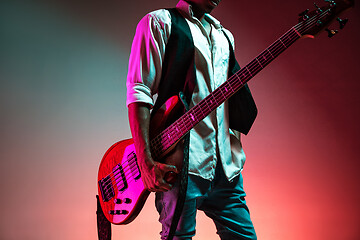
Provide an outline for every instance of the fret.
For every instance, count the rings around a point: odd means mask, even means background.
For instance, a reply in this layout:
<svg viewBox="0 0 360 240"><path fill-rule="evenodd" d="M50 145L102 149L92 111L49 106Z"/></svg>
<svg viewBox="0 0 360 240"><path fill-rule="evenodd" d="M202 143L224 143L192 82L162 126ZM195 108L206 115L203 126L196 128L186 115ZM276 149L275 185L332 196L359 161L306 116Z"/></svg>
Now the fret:
<svg viewBox="0 0 360 240"><path fill-rule="evenodd" d="M183 118L179 118L179 119L169 126L168 129L170 129L172 134L172 136L170 136L169 142L171 142L170 146L183 136L187 131L185 126L183 122ZM174 132L175 130L175 134Z"/></svg>
<svg viewBox="0 0 360 240"><path fill-rule="evenodd" d="M166 147L166 145L165 145L167 141L166 142L166 137L165 133L163 133L160 138L159 140L160 140L158 144L160 154L165 151Z"/></svg>
<svg viewBox="0 0 360 240"><path fill-rule="evenodd" d="M293 27L291 29L297 34L299 38L303 36Z"/></svg>
<svg viewBox="0 0 360 240"><path fill-rule="evenodd" d="M178 122L175 122L174 125L175 125L174 128L177 134L180 134L178 133L182 130L179 128Z"/></svg>
<svg viewBox="0 0 360 240"><path fill-rule="evenodd" d="M225 100L229 98L234 92L234 91L230 83L228 82L230 81L228 81L224 82L221 86L220 85L221 89L223 89L223 92L225 96Z"/></svg>
<svg viewBox="0 0 360 240"><path fill-rule="evenodd" d="M227 87L229 86L226 86L226 83L224 83L222 89L224 93L225 97L225 101L227 99L232 95L232 91L229 91L231 90Z"/></svg>
<svg viewBox="0 0 360 240"><path fill-rule="evenodd" d="M287 48L281 43L280 39L278 40L271 45L268 49L271 53L273 57L274 58L275 58L282 52Z"/></svg>
<svg viewBox="0 0 360 240"><path fill-rule="evenodd" d="M228 80L230 85L234 92L236 92L239 88L240 87L243 85L242 81L239 76L238 73L238 72L236 73Z"/></svg>
<svg viewBox="0 0 360 240"><path fill-rule="evenodd" d="M240 70L240 74L241 84L244 85L252 76L248 70L247 67L245 67Z"/></svg>
<svg viewBox="0 0 360 240"><path fill-rule="evenodd" d="M240 70L237 72L228 80L233 87L233 88L237 90L239 86L242 86L243 84L242 80L239 75L241 70Z"/></svg>
<svg viewBox="0 0 360 240"><path fill-rule="evenodd" d="M204 112L203 113L205 116L209 114L212 110L210 106L208 105L208 101L204 100L206 101L202 101L198 104L200 108L201 107L203 110L204 108Z"/></svg>
<svg viewBox="0 0 360 240"><path fill-rule="evenodd" d="M281 39L280 37L279 41L286 49L287 47Z"/></svg>
<svg viewBox="0 0 360 240"><path fill-rule="evenodd" d="M218 104L225 100L225 98L220 88L216 88L218 89L214 90L212 94L216 100L217 104L216 103L216 107L220 105Z"/></svg>
<svg viewBox="0 0 360 240"><path fill-rule="evenodd" d="M188 111L183 117L183 121L185 126L185 130L186 129L188 130L191 124L190 116L189 115L190 111Z"/></svg>
<svg viewBox="0 0 360 240"><path fill-rule="evenodd" d="M220 95L224 98L222 99L226 99L226 93L225 89L224 89L220 87L218 88L220 93L222 94ZM223 90L224 90L224 91L223 92Z"/></svg>
<svg viewBox="0 0 360 240"><path fill-rule="evenodd" d="M212 94L211 94L207 97L206 98L206 99L209 98L210 105L212 110L214 110L218 104L217 105L217 101L214 95Z"/></svg>
<svg viewBox="0 0 360 240"><path fill-rule="evenodd" d="M183 133L185 129L186 132L186 125L184 121L184 118L183 117L179 118L176 122L178 123L178 126L179 124L182 130Z"/></svg>
<svg viewBox="0 0 360 240"><path fill-rule="evenodd" d="M201 117L199 118L203 118L207 116L207 112L203 112L207 110L205 108L204 110L200 104L199 104L196 106L195 105L196 109L195 109L198 114L201 114Z"/></svg>
<svg viewBox="0 0 360 240"><path fill-rule="evenodd" d="M255 59L258 63L262 69L264 68L260 61L259 61L257 57Z"/></svg>
<svg viewBox="0 0 360 240"><path fill-rule="evenodd" d="M172 124L171 126L170 124L168 135L167 137L169 142L173 140L173 139L179 137L177 136L181 137L182 136L177 134L179 133L176 131L176 124Z"/></svg>
<svg viewBox="0 0 360 240"><path fill-rule="evenodd" d="M289 31L288 33L283 35L280 39L283 44L287 47L291 45L294 39L294 35L293 37Z"/></svg>
<svg viewBox="0 0 360 240"><path fill-rule="evenodd" d="M159 142L157 141L152 141L151 144L151 150L152 148L151 154L152 154L154 158L158 158L161 154L161 152L164 150L160 149ZM155 138L158 139L158 138L159 137Z"/></svg>
<svg viewBox="0 0 360 240"><path fill-rule="evenodd" d="M239 70L239 71L235 73L235 77L236 76L238 81L236 82L239 83L242 85L244 84L243 79L241 74L242 74L243 69Z"/></svg>
<svg viewBox="0 0 360 240"><path fill-rule="evenodd" d="M300 38L300 37L296 31L293 28L291 29L285 34L280 38L283 43L288 47L298 39Z"/></svg>
<svg viewBox="0 0 360 240"><path fill-rule="evenodd" d="M294 42L302 37L298 31L297 31L293 28L292 27L289 31L289 32L291 35L293 40L292 40L291 44L294 43Z"/></svg>
<svg viewBox="0 0 360 240"><path fill-rule="evenodd" d="M196 122L199 120L194 117L196 117L194 111L193 107L192 109L189 110L186 115L188 117L184 119L187 121L187 126L185 127L189 130L194 126L194 122Z"/></svg>
<svg viewBox="0 0 360 240"><path fill-rule="evenodd" d="M171 132L171 128L168 128L162 132L159 138L157 143L157 147L159 151L158 150L157 156L159 156L175 142L170 141L176 136L172 136Z"/></svg>
<svg viewBox="0 0 360 240"><path fill-rule="evenodd" d="M256 57L255 59L250 62L247 66L248 71L250 71L252 76L256 75L259 72L263 69L263 67L259 61L258 61Z"/></svg>
<svg viewBox="0 0 360 240"><path fill-rule="evenodd" d="M191 117L192 122L197 122L200 120L198 119L202 119L206 116L204 114L203 116L201 109L197 106L195 106L192 110L193 113Z"/></svg>
<svg viewBox="0 0 360 240"><path fill-rule="evenodd" d="M191 121L190 123L196 122L197 120L196 116L196 112L193 110L195 109L191 109L189 112L189 114Z"/></svg>
<svg viewBox="0 0 360 240"><path fill-rule="evenodd" d="M272 44L271 46L266 49L269 54L271 55L272 59L271 59L272 61L275 57L274 56L269 49L269 48L273 46Z"/></svg>
<svg viewBox="0 0 360 240"><path fill-rule="evenodd" d="M286 45L284 46L288 47L287 44L287 42L292 42L293 38L289 33L285 34L279 39Z"/></svg>
<svg viewBox="0 0 360 240"><path fill-rule="evenodd" d="M212 94L210 95L212 100L212 104L213 110L217 107L215 106L218 106L218 99L214 96L216 95Z"/></svg>
<svg viewBox="0 0 360 240"><path fill-rule="evenodd" d="M245 68L248 72L251 77L253 77L252 73L250 72L248 67L249 63Z"/></svg>
<svg viewBox="0 0 360 240"><path fill-rule="evenodd" d="M165 143L169 143L170 142L172 138L169 132L168 134L167 132L166 136Z"/></svg>
<svg viewBox="0 0 360 240"><path fill-rule="evenodd" d="M227 81L223 84L227 85L226 88L227 91L232 94L235 92L232 86L229 81Z"/></svg>
<svg viewBox="0 0 360 240"><path fill-rule="evenodd" d="M257 58L259 62L260 62L263 67L264 67L273 60L274 57L271 54L268 50L269 49L267 49L263 51Z"/></svg>

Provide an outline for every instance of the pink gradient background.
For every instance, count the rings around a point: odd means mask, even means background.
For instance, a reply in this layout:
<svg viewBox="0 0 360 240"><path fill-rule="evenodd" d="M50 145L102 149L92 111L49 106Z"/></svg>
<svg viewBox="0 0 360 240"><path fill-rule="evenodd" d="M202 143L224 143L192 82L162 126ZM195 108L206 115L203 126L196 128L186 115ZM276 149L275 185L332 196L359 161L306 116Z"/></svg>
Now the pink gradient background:
<svg viewBox="0 0 360 240"><path fill-rule="evenodd" d="M0 172L1 199L0 204L0 239L42 239L97 239L96 224L96 181L98 166L105 151L115 141L130 137L125 100L125 82L130 48L136 25L142 16L152 10L176 5L176 0L159 0L107 1L101 4L97 1L53 1L43 3L0 3L0 75L1 79L0 98L1 115ZM323 33L314 40L305 39L298 42L255 78L250 85L259 109L259 115L249 135L242 138L247 157L244 175L248 203L259 240L360 240L360 198L359 187L360 109L360 61L360 10L356 8L345 14L350 19L347 27L331 40ZM288 1L272 0L256 1L224 0L213 13L235 36L237 57L242 67L297 22L297 14L313 5L313 1ZM137 219L127 226L113 226L113 239L158 239L159 228L152 195ZM218 240L213 224L199 212L197 240Z"/></svg>

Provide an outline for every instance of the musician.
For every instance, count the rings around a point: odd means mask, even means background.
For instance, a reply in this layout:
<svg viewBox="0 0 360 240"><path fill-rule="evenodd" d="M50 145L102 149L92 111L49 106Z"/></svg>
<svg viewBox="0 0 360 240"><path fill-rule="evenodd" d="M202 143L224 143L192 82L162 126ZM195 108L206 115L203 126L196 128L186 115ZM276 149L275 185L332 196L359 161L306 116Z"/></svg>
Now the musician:
<svg viewBox="0 0 360 240"><path fill-rule="evenodd" d="M141 176L146 188L156 193L156 207L160 216L159 220L162 224L161 239L168 239L174 211L177 201L180 184L179 178L174 184L164 178L169 171L179 174L182 170L173 165L158 162L152 157L149 138L151 110L164 102L168 95L181 91L185 91L185 101L189 104L190 108L198 103L224 82L239 68L233 55L234 42L233 35L226 29L209 13L219 5L221 0L180 0L174 9L163 9L154 11L146 15L138 24L130 55L127 82L127 102L130 126L135 145ZM184 144L184 155L189 162L185 202L174 235L174 239L191 239L195 234L195 221L197 209L201 210L214 221L220 239L257 239L246 202L241 172L245 161L245 156L240 140L240 132L247 134L256 116L256 108L247 85L228 100L206 117L190 131L188 145ZM158 93L157 101L152 97Z"/></svg>

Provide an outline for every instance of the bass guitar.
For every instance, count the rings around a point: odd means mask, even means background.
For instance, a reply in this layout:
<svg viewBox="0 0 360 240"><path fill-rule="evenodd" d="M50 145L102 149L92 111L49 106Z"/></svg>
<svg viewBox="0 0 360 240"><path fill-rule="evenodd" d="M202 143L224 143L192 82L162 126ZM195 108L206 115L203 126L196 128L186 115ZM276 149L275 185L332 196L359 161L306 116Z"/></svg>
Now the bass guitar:
<svg viewBox="0 0 360 240"><path fill-rule="evenodd" d="M330 30L327 28L334 19L337 19L342 30L348 19L341 20L338 15L347 9L354 6L354 0L324 0L327 2L324 7L319 7L315 4L316 9L313 11L306 10L299 15L300 17L299 23L292 27L284 34L245 66L231 77L204 99L168 126L164 126L172 116L181 103L178 96L171 97L156 114L156 120L152 119L150 129L162 129L158 133L151 138L152 157L158 161L178 166L182 163L174 162L170 162L166 156L169 151L197 124L236 92L258 73L290 46L299 39L308 36L312 37L324 29L327 31L329 37L334 36L338 30ZM150 192L144 188L137 162L136 154L132 138L115 143L109 148L105 154L100 164L98 174L98 191L100 203L103 211L107 219L114 224L127 224L134 220L141 210Z"/></svg>

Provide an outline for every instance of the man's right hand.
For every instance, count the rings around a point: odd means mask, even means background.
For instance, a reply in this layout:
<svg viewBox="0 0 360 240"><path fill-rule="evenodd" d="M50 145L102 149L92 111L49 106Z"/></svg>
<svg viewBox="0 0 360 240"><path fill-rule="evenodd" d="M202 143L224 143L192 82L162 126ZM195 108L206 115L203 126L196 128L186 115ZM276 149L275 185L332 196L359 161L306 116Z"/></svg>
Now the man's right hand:
<svg viewBox="0 0 360 240"><path fill-rule="evenodd" d="M178 174L178 170L175 166L161 163L151 160L140 161L139 166L140 168L142 180L146 189L153 192L165 192L169 190L173 187L173 184L166 181L165 178L166 174L170 172L175 172L173 173Z"/></svg>

